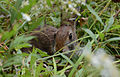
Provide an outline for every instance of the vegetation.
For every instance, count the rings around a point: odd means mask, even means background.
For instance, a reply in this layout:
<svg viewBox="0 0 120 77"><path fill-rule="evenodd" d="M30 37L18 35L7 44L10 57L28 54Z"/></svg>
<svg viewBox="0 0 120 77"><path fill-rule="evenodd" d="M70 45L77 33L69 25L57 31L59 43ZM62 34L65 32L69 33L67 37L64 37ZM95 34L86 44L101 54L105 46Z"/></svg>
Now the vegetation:
<svg viewBox="0 0 120 77"><path fill-rule="evenodd" d="M99 76L106 77L119 77L120 67L120 13L119 15L120 9L119 10L120 6L119 0L114 0L116 3L110 0L0 0L0 77L9 77L13 76L18 77L20 76L25 77L101 77ZM76 30L78 38L78 46L75 50L63 52L64 53L56 53L53 55L49 55L41 50L34 47L31 53L25 53L20 50L21 48L25 47L27 48L32 46L27 42L35 37L32 36L26 37L26 35L39 26L43 26L45 23L45 18L46 20L46 24L48 24L55 27L60 27L61 21L61 7L62 9L63 17L70 18L77 16L75 21L77 21ZM70 53L71 52L76 53L78 55L72 57L72 55L69 57L64 54L66 53ZM82 54L79 52L84 52Z"/></svg>

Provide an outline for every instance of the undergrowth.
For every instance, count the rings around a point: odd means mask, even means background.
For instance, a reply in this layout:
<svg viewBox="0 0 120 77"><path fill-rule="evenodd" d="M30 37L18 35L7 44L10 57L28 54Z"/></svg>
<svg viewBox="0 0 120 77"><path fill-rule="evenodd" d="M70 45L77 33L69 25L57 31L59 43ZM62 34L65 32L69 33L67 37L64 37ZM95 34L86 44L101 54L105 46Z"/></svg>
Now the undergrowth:
<svg viewBox="0 0 120 77"><path fill-rule="evenodd" d="M0 77L8 77L12 76L17 77L21 76L24 77L102 77L119 77L120 75L120 20L120 13L119 15L120 9L120 3L114 3L113 1L109 0L54 0L1 0L0 3ZM76 23L77 21L76 27L78 39L76 40L78 43L75 50L63 52L64 53L56 53L53 55L49 55L45 52L41 51L40 49L34 48L33 48L32 52L28 53L23 53L20 49L24 47L25 48L31 47L31 45L27 42L30 40L36 37L31 36L27 37L26 35L39 26L43 26L45 23L55 27L60 27L61 19L60 20L61 16L60 17L61 11L61 7L63 12L63 17L70 18L76 18ZM75 56L68 57L64 54L74 52ZM44 22L45 20L46 18L46 22Z"/></svg>

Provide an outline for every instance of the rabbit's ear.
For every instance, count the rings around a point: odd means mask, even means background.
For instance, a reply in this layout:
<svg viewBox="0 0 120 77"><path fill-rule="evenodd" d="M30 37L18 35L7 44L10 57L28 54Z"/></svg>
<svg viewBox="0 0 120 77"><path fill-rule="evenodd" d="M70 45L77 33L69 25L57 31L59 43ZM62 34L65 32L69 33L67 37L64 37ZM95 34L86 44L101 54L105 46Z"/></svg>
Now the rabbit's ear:
<svg viewBox="0 0 120 77"><path fill-rule="evenodd" d="M76 31L76 21L69 19L68 18L69 26L72 28L73 32Z"/></svg>

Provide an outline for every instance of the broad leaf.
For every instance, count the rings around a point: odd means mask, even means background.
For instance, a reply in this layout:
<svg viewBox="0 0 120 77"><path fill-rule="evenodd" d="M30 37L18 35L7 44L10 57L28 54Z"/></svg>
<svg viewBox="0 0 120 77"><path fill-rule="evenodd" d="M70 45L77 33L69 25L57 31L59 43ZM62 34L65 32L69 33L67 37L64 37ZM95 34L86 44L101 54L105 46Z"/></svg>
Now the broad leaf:
<svg viewBox="0 0 120 77"><path fill-rule="evenodd" d="M56 62L54 57L53 56L53 60L54 72L55 76L57 73L57 67Z"/></svg>
<svg viewBox="0 0 120 77"><path fill-rule="evenodd" d="M90 35L90 36L95 42L97 45L97 40L95 35L91 30L87 29L82 29Z"/></svg>
<svg viewBox="0 0 120 77"><path fill-rule="evenodd" d="M105 26L104 31L107 32L114 22L114 19L112 15L110 18L107 26Z"/></svg>
<svg viewBox="0 0 120 77"><path fill-rule="evenodd" d="M96 18L99 22L100 20L100 22L103 26L104 24L101 19L98 15L93 9L91 6L86 4L87 7L90 12L94 15L95 15Z"/></svg>
<svg viewBox="0 0 120 77"><path fill-rule="evenodd" d="M114 41L119 41L120 39L120 37L113 37L115 38L111 38L105 41L104 43Z"/></svg>
<svg viewBox="0 0 120 77"><path fill-rule="evenodd" d="M60 53L63 58L65 58L73 67L74 64L69 58L61 53Z"/></svg>

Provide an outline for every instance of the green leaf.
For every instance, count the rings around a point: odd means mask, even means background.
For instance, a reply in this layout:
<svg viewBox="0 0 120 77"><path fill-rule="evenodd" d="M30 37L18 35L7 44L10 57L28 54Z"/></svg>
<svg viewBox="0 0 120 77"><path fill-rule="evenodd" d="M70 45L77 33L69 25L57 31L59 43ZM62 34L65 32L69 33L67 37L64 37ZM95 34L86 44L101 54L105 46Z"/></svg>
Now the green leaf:
<svg viewBox="0 0 120 77"><path fill-rule="evenodd" d="M84 48L84 53L86 54L87 53L91 53L92 49L92 45L90 41L88 39L88 42L86 46Z"/></svg>
<svg viewBox="0 0 120 77"><path fill-rule="evenodd" d="M46 1L48 5L48 6L52 7L51 1L50 0L46 0Z"/></svg>
<svg viewBox="0 0 120 77"><path fill-rule="evenodd" d="M16 48L16 47L21 46L20 49L22 47L21 44L23 45L23 42L25 46L28 45L29 47L29 44L27 44L28 41L36 37L32 36L26 37L25 35L19 36L18 36L14 39L16 40L13 40L10 44L10 46L9 51ZM25 43L26 43L26 44L25 45Z"/></svg>
<svg viewBox="0 0 120 77"><path fill-rule="evenodd" d="M98 33L99 35L102 42L104 39L104 33L100 32Z"/></svg>
<svg viewBox="0 0 120 77"><path fill-rule="evenodd" d="M37 0L29 0L29 3L31 4L29 4L31 7L35 5Z"/></svg>
<svg viewBox="0 0 120 77"><path fill-rule="evenodd" d="M0 7L6 12L9 14L10 14L10 11L9 11L4 7L3 6L0 2Z"/></svg>
<svg viewBox="0 0 120 77"><path fill-rule="evenodd" d="M86 4L87 7L90 12L94 15L95 15L96 18L99 22L100 20L100 22L103 26L104 24L101 19L91 6Z"/></svg>
<svg viewBox="0 0 120 77"><path fill-rule="evenodd" d="M53 56L53 60L54 72L55 76L57 73L57 68L55 58Z"/></svg>
<svg viewBox="0 0 120 77"><path fill-rule="evenodd" d="M1 41L8 40L14 35L15 35L16 32L13 30L9 32L7 31L8 32L4 32L3 37L2 35Z"/></svg>
<svg viewBox="0 0 120 77"><path fill-rule="evenodd" d="M36 48L36 51L39 52L40 56L43 57L50 56L45 52L41 51L40 49Z"/></svg>
<svg viewBox="0 0 120 77"><path fill-rule="evenodd" d="M36 4L36 0L29 0L29 5L27 5L22 8L21 7L21 12L25 13L29 13L33 5L34 6Z"/></svg>
<svg viewBox="0 0 120 77"><path fill-rule="evenodd" d="M97 40L95 35L91 30L87 29L82 29L90 35L90 36L95 42L97 45Z"/></svg>
<svg viewBox="0 0 120 77"><path fill-rule="evenodd" d="M105 40L104 39L104 33L100 32L97 30L96 30L98 33L100 37L101 41Z"/></svg>
<svg viewBox="0 0 120 77"><path fill-rule="evenodd" d="M78 66L82 60L84 56L83 54L82 54L74 65L71 71L68 76L69 77L73 77L74 71L75 73Z"/></svg>
<svg viewBox="0 0 120 77"><path fill-rule="evenodd" d="M32 74L30 69L24 68L22 70L23 75L22 73L22 77L32 77Z"/></svg>
<svg viewBox="0 0 120 77"><path fill-rule="evenodd" d="M105 41L104 43L114 41L119 41L120 39L120 37L113 37L115 38L111 38Z"/></svg>
<svg viewBox="0 0 120 77"><path fill-rule="evenodd" d="M31 7L28 5L24 6L23 9L22 7L20 11L24 13L28 13L30 11ZM27 10L26 11L26 9L27 9Z"/></svg>
<svg viewBox="0 0 120 77"><path fill-rule="evenodd" d="M73 66L68 65L70 66L68 66L63 69L59 71L58 72L57 74L63 75L67 69L69 69Z"/></svg>
<svg viewBox="0 0 120 77"><path fill-rule="evenodd" d="M23 57L18 55L13 57L12 57L7 60L4 64L3 67L7 67L10 66L14 64L22 64Z"/></svg>
<svg viewBox="0 0 120 77"><path fill-rule="evenodd" d="M1 41L8 40L16 34L17 34L18 30L18 24L15 24L13 28L14 29L9 32L7 31L8 32L4 32L4 34L2 36Z"/></svg>
<svg viewBox="0 0 120 77"><path fill-rule="evenodd" d="M15 24L13 28L13 29L16 33L16 35L18 30L19 24Z"/></svg>
<svg viewBox="0 0 120 77"><path fill-rule="evenodd" d="M74 64L69 58L61 53L59 54L64 58L73 66Z"/></svg>
<svg viewBox="0 0 120 77"><path fill-rule="evenodd" d="M75 77L84 77L82 76L83 72L84 69L81 69L76 73Z"/></svg>
<svg viewBox="0 0 120 77"><path fill-rule="evenodd" d="M40 76L40 72L43 70L45 70L45 68L43 66L43 62L39 62L41 63L36 67L35 76L35 77L39 77Z"/></svg>
<svg viewBox="0 0 120 77"><path fill-rule="evenodd" d="M33 50L31 54L30 67L32 70L33 71L35 71L35 63L37 58L36 57L35 55L34 57L35 51L34 47Z"/></svg>
<svg viewBox="0 0 120 77"><path fill-rule="evenodd" d="M19 9L21 5L23 0L17 0L15 5L16 9Z"/></svg>
<svg viewBox="0 0 120 77"><path fill-rule="evenodd" d="M108 32L116 29L120 29L120 25L116 25L114 26L108 30Z"/></svg>
<svg viewBox="0 0 120 77"><path fill-rule="evenodd" d="M13 6L11 6L10 9L10 13L11 15L10 20L11 24L13 24L18 15L16 14L18 13L15 7Z"/></svg>
<svg viewBox="0 0 120 77"><path fill-rule="evenodd" d="M27 47L25 48L29 47L32 47L32 45L28 43L22 43L24 44L20 44L15 47L15 49L20 49L24 47L24 48Z"/></svg>
<svg viewBox="0 0 120 77"><path fill-rule="evenodd" d="M56 26L60 25L60 18L58 18L50 16L50 17L52 20L53 25L57 25Z"/></svg>
<svg viewBox="0 0 120 77"><path fill-rule="evenodd" d="M109 20L107 27L106 25L104 31L107 32L114 22L114 17L112 15Z"/></svg>
<svg viewBox="0 0 120 77"><path fill-rule="evenodd" d="M44 16L42 17L36 19L38 20L32 20L33 23L31 24L30 25L29 29L30 31L36 28L41 25L43 25L43 24L45 17Z"/></svg>

